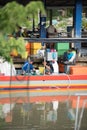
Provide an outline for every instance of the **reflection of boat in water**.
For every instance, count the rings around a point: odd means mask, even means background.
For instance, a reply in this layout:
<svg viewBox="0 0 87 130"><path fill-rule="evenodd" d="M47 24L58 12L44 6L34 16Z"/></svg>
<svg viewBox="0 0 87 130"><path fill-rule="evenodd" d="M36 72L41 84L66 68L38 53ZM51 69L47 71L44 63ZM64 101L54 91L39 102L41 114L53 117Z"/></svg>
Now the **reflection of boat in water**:
<svg viewBox="0 0 87 130"><path fill-rule="evenodd" d="M39 76L11 76L13 77L5 76L0 76L0 102L3 103L10 102L10 97L12 102L13 100L13 103L16 99L19 102L24 102L21 100L25 99L25 101L28 101L28 98L30 102L43 101L49 101L58 100L60 101L70 99L76 99L76 96L80 94L82 99L87 98L87 75L74 75L58 74L60 75L55 75L47 76L49 75ZM75 102L72 103L75 104Z"/></svg>

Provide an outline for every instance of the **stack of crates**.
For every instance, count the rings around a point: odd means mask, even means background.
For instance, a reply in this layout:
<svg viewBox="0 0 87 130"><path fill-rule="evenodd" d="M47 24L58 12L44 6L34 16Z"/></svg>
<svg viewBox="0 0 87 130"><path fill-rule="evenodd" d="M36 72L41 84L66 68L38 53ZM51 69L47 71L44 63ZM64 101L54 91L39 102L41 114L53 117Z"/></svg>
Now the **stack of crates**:
<svg viewBox="0 0 87 130"><path fill-rule="evenodd" d="M64 52L68 50L69 48L69 43L56 43L55 46L55 48L58 54L58 57L64 54Z"/></svg>
<svg viewBox="0 0 87 130"><path fill-rule="evenodd" d="M31 43L31 55L36 55L38 50L41 49L42 46L41 43Z"/></svg>

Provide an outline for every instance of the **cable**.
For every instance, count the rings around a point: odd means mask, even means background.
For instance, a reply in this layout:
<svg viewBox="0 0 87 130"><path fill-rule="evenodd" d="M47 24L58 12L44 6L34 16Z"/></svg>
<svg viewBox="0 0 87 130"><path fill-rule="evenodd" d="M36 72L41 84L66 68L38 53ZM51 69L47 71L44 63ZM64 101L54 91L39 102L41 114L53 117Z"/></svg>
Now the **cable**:
<svg viewBox="0 0 87 130"><path fill-rule="evenodd" d="M68 97L67 102L69 100L71 95L69 91L71 83L71 80L68 74L64 73L64 75L66 75L68 79L69 83L67 87L69 97L68 95Z"/></svg>
<svg viewBox="0 0 87 130"><path fill-rule="evenodd" d="M69 90L71 82L71 80L68 74L64 73L63 72L61 76L65 75L68 79L69 84L68 82L67 86L68 94L69 95L67 99L64 100L65 102L69 100L71 95L70 96ZM61 87L57 87L60 88L61 91Z"/></svg>

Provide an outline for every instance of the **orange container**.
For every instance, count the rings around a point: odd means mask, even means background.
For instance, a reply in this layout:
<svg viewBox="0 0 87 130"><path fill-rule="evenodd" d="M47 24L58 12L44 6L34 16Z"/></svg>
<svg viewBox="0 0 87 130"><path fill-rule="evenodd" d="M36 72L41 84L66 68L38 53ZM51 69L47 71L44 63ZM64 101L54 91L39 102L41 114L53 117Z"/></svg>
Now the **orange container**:
<svg viewBox="0 0 87 130"><path fill-rule="evenodd" d="M25 47L28 54L30 54L31 44L32 43L26 43Z"/></svg>
<svg viewBox="0 0 87 130"><path fill-rule="evenodd" d="M25 47L27 48L25 49L30 49L31 45L31 43L26 43Z"/></svg>
<svg viewBox="0 0 87 130"><path fill-rule="evenodd" d="M64 64L60 63L59 64L59 72L65 73L64 72Z"/></svg>
<svg viewBox="0 0 87 130"><path fill-rule="evenodd" d="M75 75L87 75L87 67L85 66L71 66L70 69L70 74Z"/></svg>

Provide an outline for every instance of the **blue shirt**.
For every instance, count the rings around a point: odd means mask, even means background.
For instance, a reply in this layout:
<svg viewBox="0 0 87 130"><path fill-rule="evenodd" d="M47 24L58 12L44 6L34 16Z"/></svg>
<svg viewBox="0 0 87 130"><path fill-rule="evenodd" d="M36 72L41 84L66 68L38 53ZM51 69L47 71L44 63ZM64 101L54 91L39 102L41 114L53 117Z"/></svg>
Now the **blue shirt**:
<svg viewBox="0 0 87 130"><path fill-rule="evenodd" d="M67 60L70 60L72 58L73 54L72 52L71 52L67 54Z"/></svg>
<svg viewBox="0 0 87 130"><path fill-rule="evenodd" d="M30 64L27 60L27 63L26 61L22 67L22 70L26 72L26 73L31 71L32 69L33 71L33 67L34 68L32 64Z"/></svg>

